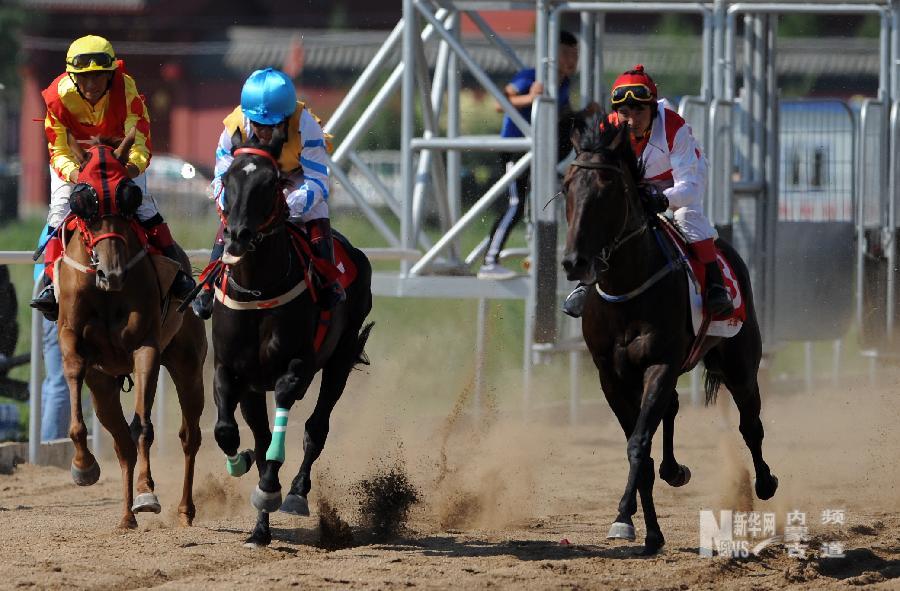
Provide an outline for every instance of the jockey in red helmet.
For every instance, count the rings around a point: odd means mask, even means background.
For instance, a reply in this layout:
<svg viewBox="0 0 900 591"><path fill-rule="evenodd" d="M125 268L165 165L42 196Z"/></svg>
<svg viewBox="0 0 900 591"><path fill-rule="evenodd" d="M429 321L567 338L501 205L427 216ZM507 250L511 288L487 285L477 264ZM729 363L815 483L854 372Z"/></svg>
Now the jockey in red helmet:
<svg viewBox="0 0 900 591"><path fill-rule="evenodd" d="M693 254L705 267L707 276L705 299L706 308L714 317L732 312L733 307L716 260L715 240L718 234L703 212L703 200L707 179L707 162L688 125L679 115L669 108L665 100L659 100L656 85L640 64L615 79L610 95L612 111L609 117L616 124L627 122L630 127L632 148L645 167L645 183L656 187L651 193L664 195L662 208L672 209L675 223L686 237ZM585 289L580 285L567 299L564 309L570 315L580 316Z"/></svg>

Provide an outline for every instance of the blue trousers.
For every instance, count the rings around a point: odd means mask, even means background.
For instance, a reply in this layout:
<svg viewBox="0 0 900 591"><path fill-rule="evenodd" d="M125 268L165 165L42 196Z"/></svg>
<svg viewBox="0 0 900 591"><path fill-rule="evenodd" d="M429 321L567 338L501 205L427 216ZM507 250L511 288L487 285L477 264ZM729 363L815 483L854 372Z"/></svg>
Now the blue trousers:
<svg viewBox="0 0 900 591"><path fill-rule="evenodd" d="M43 318L43 343L42 347L45 370L45 377L42 384L41 411L41 437L42 441L64 438L68 437L68 432L70 417L70 405L69 390L63 372L62 358L57 336L57 327L56 323Z"/></svg>

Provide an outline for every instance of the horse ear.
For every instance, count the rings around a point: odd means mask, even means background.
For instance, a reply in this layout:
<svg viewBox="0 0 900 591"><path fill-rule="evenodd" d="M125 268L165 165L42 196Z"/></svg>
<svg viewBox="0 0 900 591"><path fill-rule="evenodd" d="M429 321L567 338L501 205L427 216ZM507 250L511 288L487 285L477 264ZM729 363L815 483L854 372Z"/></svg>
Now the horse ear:
<svg viewBox="0 0 900 591"><path fill-rule="evenodd" d="M80 167L84 163L86 159L84 151L78 143L73 136L70 131L67 130L67 141L68 145Z"/></svg>
<svg viewBox="0 0 900 591"><path fill-rule="evenodd" d="M583 133L587 130L588 121L594 119L593 117L587 118L587 111L582 111L575 114L573 118L572 129L570 135L570 140L574 149L577 155L581 153L581 141Z"/></svg>
<svg viewBox="0 0 900 591"><path fill-rule="evenodd" d="M142 191L138 185L131 179L127 179L120 182L116 190L116 200L117 206L121 213L127 216L133 215L141 204L143 197Z"/></svg>
<svg viewBox="0 0 900 591"><path fill-rule="evenodd" d="M240 129L236 129L232 136L231 135L232 152L239 147L240 147L243 142L241 134Z"/></svg>
<svg viewBox="0 0 900 591"><path fill-rule="evenodd" d="M132 127L128 132L119 145L113 152L114 157L124 165L128 159L128 154L135 141L136 133L136 128Z"/></svg>
<svg viewBox="0 0 900 591"><path fill-rule="evenodd" d="M629 125L623 121L618 127L618 132L608 146L609 149L614 152L620 148L623 144L627 146L627 142L629 134Z"/></svg>
<svg viewBox="0 0 900 591"><path fill-rule="evenodd" d="M287 122L285 121L275 127L273 131L272 138L269 144L270 149L273 157L277 160L280 158L281 152L286 139L286 130Z"/></svg>

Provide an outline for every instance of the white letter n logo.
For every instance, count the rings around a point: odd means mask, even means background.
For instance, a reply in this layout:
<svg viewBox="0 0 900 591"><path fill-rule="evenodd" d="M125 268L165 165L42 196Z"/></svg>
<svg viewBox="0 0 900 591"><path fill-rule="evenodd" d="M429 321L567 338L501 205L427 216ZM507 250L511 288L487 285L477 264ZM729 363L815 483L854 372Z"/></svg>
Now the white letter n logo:
<svg viewBox="0 0 900 591"><path fill-rule="evenodd" d="M720 521L717 523L714 512L709 510L700 510L700 534L699 555L702 557L713 557L722 546L722 542L726 542L730 549L730 544L733 540L733 531L732 510L724 510L720 511Z"/></svg>

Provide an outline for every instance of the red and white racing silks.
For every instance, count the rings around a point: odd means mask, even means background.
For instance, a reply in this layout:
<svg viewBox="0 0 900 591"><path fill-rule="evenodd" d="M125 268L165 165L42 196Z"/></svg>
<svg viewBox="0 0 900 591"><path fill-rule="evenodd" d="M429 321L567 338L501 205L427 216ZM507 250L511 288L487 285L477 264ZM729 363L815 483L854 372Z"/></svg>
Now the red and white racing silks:
<svg viewBox="0 0 900 591"><path fill-rule="evenodd" d="M652 123L650 136L639 156L645 167L645 179L658 185L668 199L676 223L691 243L717 237L717 233L703 213L703 202L707 179L707 162L688 124L674 111L668 108L669 102L663 99L658 102L657 114Z"/></svg>

